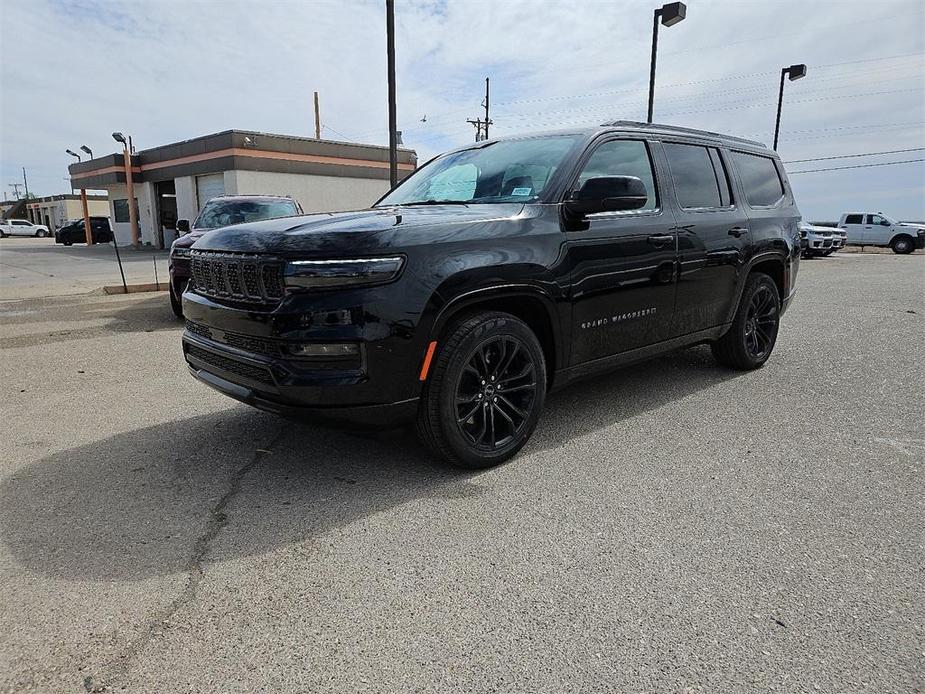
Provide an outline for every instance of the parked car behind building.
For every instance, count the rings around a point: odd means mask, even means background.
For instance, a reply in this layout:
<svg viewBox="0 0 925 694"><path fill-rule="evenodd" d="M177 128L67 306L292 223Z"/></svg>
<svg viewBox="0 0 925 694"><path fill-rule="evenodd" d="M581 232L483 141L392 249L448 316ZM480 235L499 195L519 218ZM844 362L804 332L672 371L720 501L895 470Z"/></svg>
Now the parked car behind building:
<svg viewBox="0 0 925 694"><path fill-rule="evenodd" d="M274 218L298 215L303 212L299 203L288 197L265 195L241 195L239 196L219 196L209 200L192 224L186 219L177 220L177 231L183 234L172 243L169 259L169 293L172 309L177 317L183 317L181 299L190 277L190 248L206 232L221 227L248 222L254 222Z"/></svg>
<svg viewBox="0 0 925 694"><path fill-rule="evenodd" d="M186 324L182 347L192 375L224 394L268 411L381 426L411 420L434 454L465 467L486 467L509 459L525 444L535 428L548 391L582 377L690 345L709 343L718 362L737 369L760 368L773 352L781 316L794 295L799 259L799 214L779 156L760 143L696 130L618 121L595 128L480 142L437 157L412 174L370 209L240 225L205 233L191 250L193 280L182 298Z"/></svg>
<svg viewBox="0 0 925 694"><path fill-rule="evenodd" d="M15 236L48 237L50 234L48 227L40 224L35 224L30 221L23 219L11 219L0 222L0 237Z"/></svg>

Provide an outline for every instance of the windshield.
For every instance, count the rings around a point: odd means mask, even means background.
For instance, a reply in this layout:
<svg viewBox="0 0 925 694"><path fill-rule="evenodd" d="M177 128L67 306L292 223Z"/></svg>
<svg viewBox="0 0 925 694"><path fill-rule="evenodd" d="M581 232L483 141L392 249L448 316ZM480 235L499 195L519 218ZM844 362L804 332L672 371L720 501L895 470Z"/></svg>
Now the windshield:
<svg viewBox="0 0 925 694"><path fill-rule="evenodd" d="M579 136L556 136L508 141L499 141L445 155L434 160L415 172L376 205L383 206L437 203L467 203L527 202L536 200L577 140Z"/></svg>
<svg viewBox="0 0 925 694"><path fill-rule="evenodd" d="M294 202L290 200L259 201L251 200L215 200L207 203L193 225L197 229L211 229L236 224L259 221L275 218L295 215L299 213Z"/></svg>

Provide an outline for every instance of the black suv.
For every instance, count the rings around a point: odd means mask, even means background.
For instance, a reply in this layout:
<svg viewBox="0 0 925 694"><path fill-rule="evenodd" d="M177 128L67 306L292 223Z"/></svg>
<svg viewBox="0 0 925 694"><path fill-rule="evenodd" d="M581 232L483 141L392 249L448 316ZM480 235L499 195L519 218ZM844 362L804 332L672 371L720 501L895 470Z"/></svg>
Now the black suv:
<svg viewBox="0 0 925 694"><path fill-rule="evenodd" d="M68 246L78 243L86 243L84 219L68 220L64 225L55 231L55 242ZM90 216L90 223L93 243L110 243L114 238L108 217Z"/></svg>
<svg viewBox="0 0 925 694"><path fill-rule="evenodd" d="M569 131L482 142L433 158L369 209L240 225L208 233L192 247L192 281L182 300L187 322L182 345L192 375L227 395L267 411L381 425L414 419L421 438L434 452L457 464L480 468L507 460L523 446L536 426L547 392L582 377L690 345L710 343L718 362L740 370L762 367L775 345L780 318L793 296L800 252L799 215L780 158L760 143L701 131L617 121L592 130Z"/></svg>

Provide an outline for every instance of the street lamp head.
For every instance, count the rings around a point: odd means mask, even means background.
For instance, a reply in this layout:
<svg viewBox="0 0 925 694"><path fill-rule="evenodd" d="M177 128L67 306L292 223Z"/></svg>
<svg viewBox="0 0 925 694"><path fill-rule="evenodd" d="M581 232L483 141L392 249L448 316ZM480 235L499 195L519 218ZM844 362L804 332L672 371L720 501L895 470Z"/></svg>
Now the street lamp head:
<svg viewBox="0 0 925 694"><path fill-rule="evenodd" d="M792 65L785 70L788 74L790 82L796 80L806 76L807 72L807 66L804 64L796 64Z"/></svg>
<svg viewBox="0 0 925 694"><path fill-rule="evenodd" d="M126 143L126 139L122 132L112 132L112 136L114 140L125 145Z"/></svg>
<svg viewBox="0 0 925 694"><path fill-rule="evenodd" d="M79 154L76 153L69 149L66 149L66 153L76 158L77 158L79 162L81 158Z"/></svg>
<svg viewBox="0 0 925 694"><path fill-rule="evenodd" d="M93 154L91 149L85 145L81 145L80 149L87 154L92 158Z"/></svg>
<svg viewBox="0 0 925 694"><path fill-rule="evenodd" d="M682 2L671 2L663 5L660 11L661 22L664 26L669 27L674 25L685 19L686 15L686 5Z"/></svg>

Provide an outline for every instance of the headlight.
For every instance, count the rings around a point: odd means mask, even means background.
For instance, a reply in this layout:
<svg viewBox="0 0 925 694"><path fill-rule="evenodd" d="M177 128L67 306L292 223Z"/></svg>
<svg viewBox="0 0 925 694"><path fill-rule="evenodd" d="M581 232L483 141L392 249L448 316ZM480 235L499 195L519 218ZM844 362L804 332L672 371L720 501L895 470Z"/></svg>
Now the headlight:
<svg viewBox="0 0 925 694"><path fill-rule="evenodd" d="M171 255L179 258L186 257L190 257L191 253L191 248L187 247L173 247L171 250Z"/></svg>
<svg viewBox="0 0 925 694"><path fill-rule="evenodd" d="M354 286L385 283L394 279L399 275L404 262L401 256L393 257L326 260L299 260L287 262L284 279L286 286L298 289L311 289L344 286Z"/></svg>

